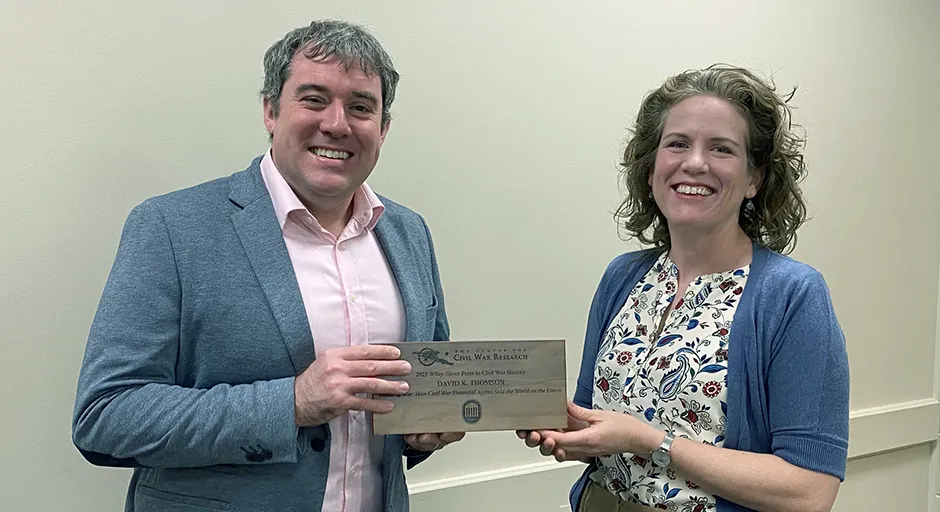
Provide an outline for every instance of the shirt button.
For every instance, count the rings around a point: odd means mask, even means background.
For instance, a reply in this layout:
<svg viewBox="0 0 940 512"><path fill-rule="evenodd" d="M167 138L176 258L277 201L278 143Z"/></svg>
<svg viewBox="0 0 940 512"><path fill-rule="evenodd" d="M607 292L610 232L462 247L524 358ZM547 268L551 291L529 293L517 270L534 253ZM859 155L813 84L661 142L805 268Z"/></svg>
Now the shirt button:
<svg viewBox="0 0 940 512"><path fill-rule="evenodd" d="M311 449L317 452L322 452L325 448L325 441L320 438L312 438L310 442Z"/></svg>

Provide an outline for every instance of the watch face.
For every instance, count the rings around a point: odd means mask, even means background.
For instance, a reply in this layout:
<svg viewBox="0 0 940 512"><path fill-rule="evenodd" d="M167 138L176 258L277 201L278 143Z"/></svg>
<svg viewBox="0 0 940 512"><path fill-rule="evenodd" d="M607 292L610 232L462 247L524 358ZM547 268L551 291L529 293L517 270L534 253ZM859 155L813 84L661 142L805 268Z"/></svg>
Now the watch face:
<svg viewBox="0 0 940 512"><path fill-rule="evenodd" d="M662 467L665 467L669 465L671 461L671 457L667 454L660 451L656 451L651 454L651 458L655 465Z"/></svg>

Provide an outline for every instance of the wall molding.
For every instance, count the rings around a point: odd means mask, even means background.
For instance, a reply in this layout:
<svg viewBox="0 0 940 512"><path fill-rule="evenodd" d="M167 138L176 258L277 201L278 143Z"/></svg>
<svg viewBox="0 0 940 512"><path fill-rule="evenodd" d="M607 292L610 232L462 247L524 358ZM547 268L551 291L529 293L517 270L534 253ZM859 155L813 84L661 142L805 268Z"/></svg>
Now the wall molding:
<svg viewBox="0 0 940 512"><path fill-rule="evenodd" d="M855 410L850 413L850 427L849 460L902 449L917 445L936 441L940 432L940 402L935 398L926 398L917 400Z"/></svg>
<svg viewBox="0 0 940 512"><path fill-rule="evenodd" d="M432 480L414 484L409 484L409 490L412 495L452 488L458 486L478 484L498 480L536 474L544 472L576 467L583 468L584 464L577 462L569 462L559 463L552 460L528 464L452 477Z"/></svg>
<svg viewBox="0 0 940 512"><path fill-rule="evenodd" d="M584 468L583 464L575 462L561 463L547 461L409 484L413 512L459 510L453 506L459 503L472 503L470 510L503 510L507 502L519 503L520 497L525 496L524 511L551 511L568 510L566 503L568 489ZM850 413L849 461L937 441L940 430L940 402L934 397L855 410Z"/></svg>

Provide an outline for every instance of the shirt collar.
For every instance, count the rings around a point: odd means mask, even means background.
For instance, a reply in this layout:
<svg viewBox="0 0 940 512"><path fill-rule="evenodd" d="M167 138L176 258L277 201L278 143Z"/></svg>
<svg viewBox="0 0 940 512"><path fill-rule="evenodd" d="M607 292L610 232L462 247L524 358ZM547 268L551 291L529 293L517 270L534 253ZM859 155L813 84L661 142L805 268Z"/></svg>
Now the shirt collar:
<svg viewBox="0 0 940 512"><path fill-rule="evenodd" d="M283 230L290 213L294 211L306 211L306 207L302 203L278 170L273 160L270 147L262 159L260 165L262 177L271 198L279 225ZM386 209L380 199L367 183L363 183L355 192L353 198L353 211L349 222L356 227L357 231L372 230Z"/></svg>

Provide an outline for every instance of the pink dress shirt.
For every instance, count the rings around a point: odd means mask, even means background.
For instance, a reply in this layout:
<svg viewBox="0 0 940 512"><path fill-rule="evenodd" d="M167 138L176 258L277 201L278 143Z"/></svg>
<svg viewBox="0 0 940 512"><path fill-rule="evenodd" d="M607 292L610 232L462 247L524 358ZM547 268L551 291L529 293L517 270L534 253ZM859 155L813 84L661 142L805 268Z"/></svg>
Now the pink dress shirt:
<svg viewBox="0 0 940 512"><path fill-rule="evenodd" d="M300 289L315 345L316 355L332 348L381 342L400 342L404 336L404 308L396 282L373 230L385 208L368 185L364 184L354 193L352 217L338 238L324 229L303 205L277 169L269 150L260 165L264 182L270 194ZM371 436L371 413L351 411L330 421L331 442L329 470L322 512L379 512L382 502L381 462L384 448L384 436Z"/></svg>

